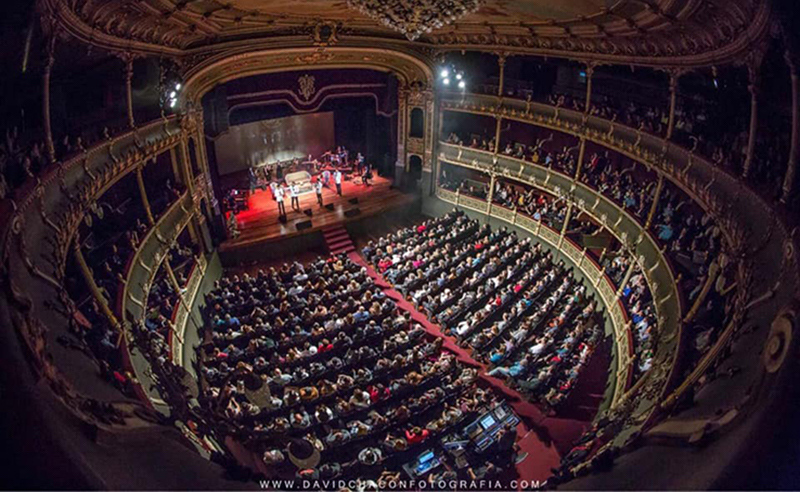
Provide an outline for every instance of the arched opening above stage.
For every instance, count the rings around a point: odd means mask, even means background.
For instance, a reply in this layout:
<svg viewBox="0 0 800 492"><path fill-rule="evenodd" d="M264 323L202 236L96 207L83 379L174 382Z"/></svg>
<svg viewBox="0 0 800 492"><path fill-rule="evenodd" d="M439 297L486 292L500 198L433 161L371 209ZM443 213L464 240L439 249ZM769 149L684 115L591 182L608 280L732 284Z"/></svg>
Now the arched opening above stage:
<svg viewBox="0 0 800 492"><path fill-rule="evenodd" d="M215 153L219 176L223 176L297 159L316 158L338 146L345 146L355 157L359 152L378 173L389 173L397 157L398 82L394 74L374 70L360 69L324 69L254 75L222 84L206 95L203 101L206 135L214 142L208 150Z"/></svg>
<svg viewBox="0 0 800 492"><path fill-rule="evenodd" d="M258 250L262 253L266 243L279 238L299 241L296 246L304 248L314 232L337 223L358 221L391 209L408 206L416 199L394 184L397 162L407 159L400 133L409 131L407 103L400 104L399 97L409 97L393 72L356 68L326 68L254 75L222 83L206 94L202 100L206 152L215 195L220 205L215 227L226 260ZM277 186L285 191L285 210L275 198ZM334 183L336 169L342 171L341 183ZM319 200L315 186L320 180L323 184ZM421 175L422 160L417 156L419 170Z"/></svg>

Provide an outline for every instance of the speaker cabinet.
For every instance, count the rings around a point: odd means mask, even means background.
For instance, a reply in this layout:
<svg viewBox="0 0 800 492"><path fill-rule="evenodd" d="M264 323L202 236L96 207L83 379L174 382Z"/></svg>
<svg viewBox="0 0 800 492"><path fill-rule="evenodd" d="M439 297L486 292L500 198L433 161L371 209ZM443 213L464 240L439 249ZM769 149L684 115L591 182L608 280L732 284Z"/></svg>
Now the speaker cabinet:
<svg viewBox="0 0 800 492"><path fill-rule="evenodd" d="M296 223L296 229L299 231L303 231L311 228L312 227L312 223L311 219L306 221Z"/></svg>

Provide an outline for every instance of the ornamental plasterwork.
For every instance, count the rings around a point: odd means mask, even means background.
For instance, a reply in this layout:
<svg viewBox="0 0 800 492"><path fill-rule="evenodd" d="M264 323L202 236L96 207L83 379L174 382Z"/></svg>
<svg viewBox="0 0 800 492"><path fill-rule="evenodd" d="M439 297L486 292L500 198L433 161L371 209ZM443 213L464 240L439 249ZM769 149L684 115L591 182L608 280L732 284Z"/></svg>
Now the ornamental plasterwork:
<svg viewBox="0 0 800 492"><path fill-rule="evenodd" d="M209 59L192 68L185 76L185 97L189 100L196 100L217 84L236 78L265 73L301 69L311 64L324 68L362 68L367 67L394 73L398 78L398 85L407 87L412 83L421 87L427 87L432 74L425 62L421 60L416 61L411 55L400 52L384 52L371 48L354 48L335 47L322 49L311 48L283 50L260 54L244 54L220 59Z"/></svg>
<svg viewBox="0 0 800 492"><path fill-rule="evenodd" d="M309 101L312 96L316 93L315 82L315 77L308 74L304 74L298 78L298 83L299 87L298 92L303 98L305 101Z"/></svg>
<svg viewBox="0 0 800 492"><path fill-rule="evenodd" d="M769 0L650 0L646 1L620 0L607 7L566 6L565 11L585 11L580 15L546 18L534 3L523 0L511 3L487 0L485 7L448 27L440 28L422 36L415 44L428 51L470 49L524 53L582 59L599 59L619 63L709 65L733 61L754 42L768 34L771 7ZM236 0L193 2L174 0L40 0L42 9L58 17L68 33L89 43L105 47L179 56L191 49L191 57L203 52L219 52L221 44L246 38L278 41L298 38L316 46L332 46L361 39L375 46L396 42L403 36L365 16L354 13L340 2L317 0L301 3L291 0L281 4L269 4L249 9L239 8ZM527 12L517 18L514 12Z"/></svg>

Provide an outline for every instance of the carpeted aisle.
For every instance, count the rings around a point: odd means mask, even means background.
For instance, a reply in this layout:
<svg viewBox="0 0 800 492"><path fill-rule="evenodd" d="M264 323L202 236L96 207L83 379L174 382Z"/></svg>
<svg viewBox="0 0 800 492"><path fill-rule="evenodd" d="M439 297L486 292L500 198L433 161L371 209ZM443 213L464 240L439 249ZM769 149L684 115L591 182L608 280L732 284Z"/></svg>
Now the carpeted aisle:
<svg viewBox="0 0 800 492"><path fill-rule="evenodd" d="M460 361L479 369L480 377L496 391L504 395L511 406L523 421L518 428L519 438L518 442L522 450L529 453L529 457L517 466L520 480L545 481L551 474L550 469L559 466L560 457L571 449L572 444L590 424L591 417L587 420L551 417L544 415L538 407L522 398L519 393L507 387L502 380L486 375L486 366L472 358L469 352L456 344L452 338L444 334L438 325L431 322L386 281L356 252L351 252L347 255L354 262L365 267L368 273L383 290L391 298L431 335L444 339L444 347L454 353Z"/></svg>

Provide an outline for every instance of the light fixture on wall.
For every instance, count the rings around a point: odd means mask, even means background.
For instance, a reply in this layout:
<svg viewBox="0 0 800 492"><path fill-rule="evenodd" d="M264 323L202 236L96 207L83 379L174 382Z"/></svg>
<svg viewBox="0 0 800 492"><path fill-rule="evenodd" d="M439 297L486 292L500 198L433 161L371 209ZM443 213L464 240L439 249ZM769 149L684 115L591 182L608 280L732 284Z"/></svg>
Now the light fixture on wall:
<svg viewBox="0 0 800 492"><path fill-rule="evenodd" d="M451 81L455 80L457 86L460 90L464 91L466 87L465 72L458 70L452 65L447 65L439 69L439 79L443 86L449 87L451 85Z"/></svg>
<svg viewBox="0 0 800 492"><path fill-rule="evenodd" d="M180 92L183 87L183 84L177 68L173 65L162 63L160 69L159 91L161 104L164 111L175 111L179 104Z"/></svg>

